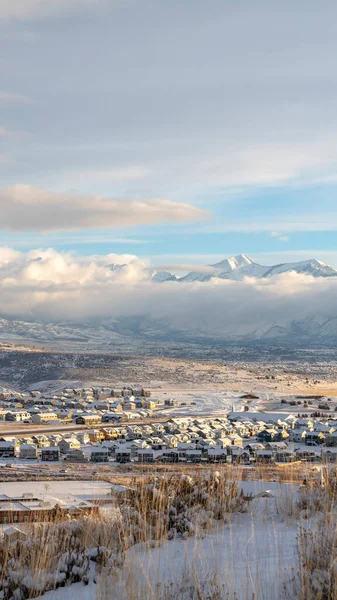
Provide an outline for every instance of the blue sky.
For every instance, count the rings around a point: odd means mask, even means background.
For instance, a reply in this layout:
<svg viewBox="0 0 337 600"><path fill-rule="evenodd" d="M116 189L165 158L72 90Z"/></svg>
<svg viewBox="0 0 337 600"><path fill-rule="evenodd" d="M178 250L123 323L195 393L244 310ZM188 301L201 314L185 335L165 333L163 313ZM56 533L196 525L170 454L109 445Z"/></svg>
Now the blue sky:
<svg viewBox="0 0 337 600"><path fill-rule="evenodd" d="M304 3L259 1L194 0L190 2L143 0L50 0L42 6L37 0L0 1L0 245L25 250L51 247L84 255L118 253L129 253L150 259L154 265L205 264L243 252L266 264L315 257L337 266L337 77L335 59L337 51L337 5L328 1L323 7L310 0Z"/></svg>

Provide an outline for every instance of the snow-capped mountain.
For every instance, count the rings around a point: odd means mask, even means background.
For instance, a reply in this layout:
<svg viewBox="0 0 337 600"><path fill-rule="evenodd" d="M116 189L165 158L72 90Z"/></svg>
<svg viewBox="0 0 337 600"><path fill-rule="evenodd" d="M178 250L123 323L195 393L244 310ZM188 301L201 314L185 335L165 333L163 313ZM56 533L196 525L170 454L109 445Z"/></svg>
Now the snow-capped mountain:
<svg viewBox="0 0 337 600"><path fill-rule="evenodd" d="M279 274L287 272L292 271L309 275L316 277L331 277L337 275L337 270L331 266L324 263L316 259L312 259L310 260L292 263L287 263L278 265L271 267L264 275L264 277L268 277Z"/></svg>
<svg viewBox="0 0 337 600"><path fill-rule="evenodd" d="M173 281L177 281L177 276L168 271L155 271L151 273L151 279L156 282L163 283L161 282Z"/></svg>
<svg viewBox="0 0 337 600"><path fill-rule="evenodd" d="M274 265L262 265L246 254L239 255L227 258L217 263L205 266L198 270L190 272L183 276L179 276L176 274L166 270L160 271L147 266L141 265L138 266L140 277L157 283L176 282L184 283L199 282L207 282L214 278L241 281L245 278L263 278L270 277L291 271L316 277L333 277L337 275L337 269L316 259L310 259L305 261L285 263ZM118 276L122 276L132 268L132 264L113 264L107 265L107 268Z"/></svg>
<svg viewBox="0 0 337 600"><path fill-rule="evenodd" d="M210 272L198 271L191 272L179 279L180 282L195 282L193 281L204 282L209 281L213 278L236 280L242 280L246 277L263 278L272 276L291 271L317 277L330 277L337 276L337 270L331 266L324 263L316 259L310 259L305 261L279 264L270 266L261 265L245 254L240 255L224 259L223 261L209 266Z"/></svg>
<svg viewBox="0 0 337 600"><path fill-rule="evenodd" d="M76 318L72 321L65 316L62 321L52 317L49 322L29 321L8 317L4 311L0 319L0 341L25 342L45 344L66 348L72 345L129 352L143 343L158 344L169 342L180 344L227 341L281 340L291 344L302 340L309 344L337 339L336 282L326 280L337 276L336 269L316 259L272 265L261 265L244 253L201 268L182 277L168 271L156 270L143 261L126 264L109 264L105 265L116 277L116 291L120 292L119 285L135 274L139 285L130 301L127 294L120 300L117 293L116 303L110 303L109 297L101 312L93 310L85 322ZM266 279L292 272L318 278L316 282L304 281L304 289L295 294L285 294L284 302L280 295L270 296L267 285L256 285L252 279ZM234 281L232 285L193 285L193 282L207 282L215 278ZM283 281L274 280L275 284L282 293ZM252 278L247 282L235 285L246 278ZM295 278L296 287L300 278Z"/></svg>

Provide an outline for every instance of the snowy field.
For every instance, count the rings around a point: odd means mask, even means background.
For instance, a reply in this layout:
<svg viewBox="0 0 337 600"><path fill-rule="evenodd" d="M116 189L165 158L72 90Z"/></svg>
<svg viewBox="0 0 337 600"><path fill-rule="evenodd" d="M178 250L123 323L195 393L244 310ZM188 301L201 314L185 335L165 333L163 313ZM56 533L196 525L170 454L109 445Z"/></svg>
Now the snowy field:
<svg viewBox="0 0 337 600"><path fill-rule="evenodd" d="M167 408L159 407L154 414L168 415L168 416L189 414L204 416L223 416L229 412L243 412L246 404L249 406L249 412L265 411L268 412L274 411L279 412L285 415L305 412L307 414L316 410L319 400L313 401L311 406L304 407L303 403L292 406L281 402L283 398L288 402L297 398L292 394L286 393L281 394L255 391L253 394L258 398L248 399L243 397L247 392L240 390L235 392L231 391L221 391L211 388L206 390L171 391L170 390L153 393L153 398L163 403L170 398L177 402L177 407ZM333 409L335 402L331 406Z"/></svg>
<svg viewBox="0 0 337 600"><path fill-rule="evenodd" d="M177 406L172 408L165 408L162 415L182 415L188 413L203 416L217 415L222 416L226 413L234 411L243 411L245 401L241 397L244 392L228 392L209 389L211 390L176 391L158 392L153 394L153 398L159 400L164 403L168 399L172 399L177 402ZM261 401L257 400L253 400L250 405L253 409L257 410L260 405Z"/></svg>
<svg viewBox="0 0 337 600"><path fill-rule="evenodd" d="M197 577L201 581L218 579L229 593L228 600L281 600L283 583L295 563L296 537L299 525L294 517L286 515L285 505L297 495L297 487L289 485L270 482L243 482L242 486L245 493L259 494L267 491L271 497L254 499L249 505L248 513L229 515L228 522L220 525L203 538L195 537L170 541L154 547L146 547L140 544L129 550L125 564L113 588L106 583L94 584L92 576L88 586L77 584L43 595L43 600L69 600L73 598L84 600L103 598L107 600L128 600L133 597L149 600L161 600L158 585L177 581L185 576ZM238 596L232 595L234 590Z"/></svg>

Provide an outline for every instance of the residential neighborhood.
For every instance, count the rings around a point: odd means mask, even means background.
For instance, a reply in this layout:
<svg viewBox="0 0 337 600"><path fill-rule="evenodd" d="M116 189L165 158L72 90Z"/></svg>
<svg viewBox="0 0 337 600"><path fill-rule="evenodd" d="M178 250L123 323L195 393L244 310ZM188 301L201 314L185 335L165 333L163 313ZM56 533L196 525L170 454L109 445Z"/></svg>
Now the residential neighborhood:
<svg viewBox="0 0 337 600"><path fill-rule="evenodd" d="M2 392L0 400L0 414L3 421L18 422L26 424L51 426L51 431L38 433L34 430L30 436L27 425L22 435L0 435L0 459L54 461L108 463L157 463L168 464L191 463L263 464L301 461L318 462L337 462L337 419L325 413L303 415L292 412L230 412L208 417L192 415L189 407L184 416L170 415L169 410L177 405L177 399L161 401L151 397L150 392L143 389L124 388L118 389L103 388L66 388L50 397L36 391L15 395ZM69 431L70 424L83 425L83 430L74 429ZM54 425L60 425L57 431L53 431ZM63 424L68 426L62 431Z"/></svg>

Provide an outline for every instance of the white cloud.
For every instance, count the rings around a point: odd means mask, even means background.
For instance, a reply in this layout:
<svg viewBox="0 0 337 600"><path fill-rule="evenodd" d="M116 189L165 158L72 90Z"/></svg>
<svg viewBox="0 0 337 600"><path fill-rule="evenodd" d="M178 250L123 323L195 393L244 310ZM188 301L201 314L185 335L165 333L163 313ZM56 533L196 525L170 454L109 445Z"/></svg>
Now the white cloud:
<svg viewBox="0 0 337 600"><path fill-rule="evenodd" d="M47 17L60 14L65 11L79 11L84 8L91 7L95 7L101 4L107 3L107 0L0 0L0 19L26 19Z"/></svg>
<svg viewBox="0 0 337 600"><path fill-rule="evenodd" d="M270 236L276 238L280 241L284 242L288 242L289 240L289 236L283 234L279 232L274 231L270 233Z"/></svg>
<svg viewBox="0 0 337 600"><path fill-rule="evenodd" d="M219 270L209 265L203 265L195 263L172 263L165 264L167 263L161 264L159 265L161 266L153 267L157 270L168 271L176 273L184 273L192 271L196 271L200 273L210 274L211 273L215 273Z"/></svg>
<svg viewBox="0 0 337 600"><path fill-rule="evenodd" d="M30 121L30 114L26 119L38 142L21 151L33 182L40 182L49 177L48 185L62 174L65 187L71 186L72 173L84 175L85 183L111 180L105 165L118 163L125 169L141 157L147 171L147 186L171 195L174 190L183 193L219 187L275 185L292 180L327 181L335 177L337 159L334 61L337 41L332 25L336 21L337 7L330 1L323 12L317 2L307 1L305 15L302 9L287 1L273 5L264 1L232 3L215 0L212 12L203 0L195 0L193 12L180 2L132 1L132 22L124 0L0 0L0 18L26 18L78 11L80 17L71 28L62 18L46 33L43 25L36 24L37 35L34 56L26 58L22 47L17 48L23 59L18 65L15 48L9 48L5 75L22 66L25 83L43 108L41 118ZM87 7L95 11L105 6L104 19L92 19ZM49 33L53 42L50 53L45 51ZM129 42L120 53L126 31ZM9 30L22 26L10 23ZM14 102L16 94L7 94ZM93 155L97 169L92 168ZM87 44L89 34L93 46ZM55 76L51 77L51 63Z"/></svg>
<svg viewBox="0 0 337 600"><path fill-rule="evenodd" d="M22 253L6 248L0 250L0 290L2 314L17 318L55 321L59 320L86 321L93 319L117 319L121 317L143 315L156 319L164 319L172 328L183 331L198 331L211 336L246 334L257 330L266 331L273 325L285 325L291 321L311 318L322 319L337 316L337 278L313 278L292 272L264 280L226 281L216 280L206 283L182 284L174 283L156 284L149 280L148 263L132 255L115 255L79 257L68 253L61 254L51 249ZM111 268L113 264L126 265L119 268Z"/></svg>
<svg viewBox="0 0 337 600"><path fill-rule="evenodd" d="M25 95L16 93L1 91L0 92L0 103L32 103L33 101L31 98Z"/></svg>
<svg viewBox="0 0 337 600"><path fill-rule="evenodd" d="M185 203L179 203L164 199L139 199L109 198L101 196L54 192L40 189L27 185L17 185L0 191L0 207L1 213L0 224L1 230L46 232L51 231L107 228L153 224L161 222L183 222L203 219L206 215L205 211Z"/></svg>

